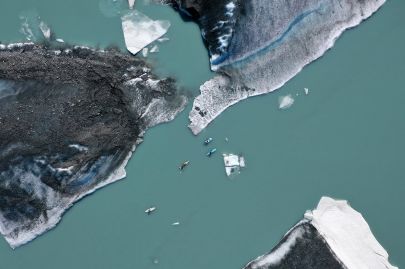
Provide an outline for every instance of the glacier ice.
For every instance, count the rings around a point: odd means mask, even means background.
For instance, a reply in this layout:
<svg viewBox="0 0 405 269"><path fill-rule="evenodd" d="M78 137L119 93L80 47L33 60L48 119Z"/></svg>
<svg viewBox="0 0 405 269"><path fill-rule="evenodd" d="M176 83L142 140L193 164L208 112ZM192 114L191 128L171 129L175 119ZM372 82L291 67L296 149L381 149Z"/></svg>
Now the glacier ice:
<svg viewBox="0 0 405 269"><path fill-rule="evenodd" d="M201 94L195 98L193 108L189 115L191 131L196 135L228 107L246 98L271 92L281 87L298 73L307 65L320 57L333 46L336 40L345 30L356 26L369 17L384 4L386 0L348 1L290 0L292 1L278 0L271 1L255 0L248 1L238 0L229 1L223 0L166 0L174 3L184 15L192 17L200 26L202 35L206 42L211 58L211 69L218 73L218 77L207 82L200 87ZM189 10L195 11L190 14Z"/></svg>

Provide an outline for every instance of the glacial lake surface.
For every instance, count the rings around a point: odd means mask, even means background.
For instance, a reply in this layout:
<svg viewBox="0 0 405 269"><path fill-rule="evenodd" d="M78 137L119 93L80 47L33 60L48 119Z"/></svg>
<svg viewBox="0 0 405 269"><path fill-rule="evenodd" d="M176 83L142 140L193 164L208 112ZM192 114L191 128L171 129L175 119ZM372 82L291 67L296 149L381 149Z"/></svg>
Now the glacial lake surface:
<svg viewBox="0 0 405 269"><path fill-rule="evenodd" d="M244 101L227 110L196 138L187 127L189 107L171 123L158 126L146 132L145 140L137 149L127 167L127 178L104 188L80 201L66 213L57 227L24 246L13 251L4 240L0 240L1 268L15 269L126 268L202 269L211 268L238 269L254 258L269 251L292 226L303 217L305 210L314 208L322 195L348 200L355 209L362 213L378 240L389 253L391 264L404 268L405 218L405 33L405 1L389 0L375 15L354 29L345 32L332 49L323 57L310 65L277 92ZM0 39L3 43L22 41L26 38L20 31L21 23L38 15L51 27L57 37L73 44L103 47L114 44L125 50L119 12L128 8L124 0L100 0L2 0L0 11ZM154 19L168 19L172 25L167 35L171 40L159 44L160 52L147 58L156 65L160 74L174 76L184 88L197 95L201 84L213 76L209 69L208 55L202 41L198 27L193 23L184 21L169 7L149 5L143 0L137 0L136 8ZM247 166L240 175L232 179L226 177L221 153L243 153ZM290 110L278 110L278 98L290 94L296 99ZM212 145L219 150L211 159L204 155L209 149L201 144L206 137L214 137ZM188 159L192 162L183 173L179 173L178 164ZM146 217L144 210L151 206L157 206L156 213ZM309 95L304 94L304 88L309 88ZM180 222L180 226L171 226L175 222Z"/></svg>

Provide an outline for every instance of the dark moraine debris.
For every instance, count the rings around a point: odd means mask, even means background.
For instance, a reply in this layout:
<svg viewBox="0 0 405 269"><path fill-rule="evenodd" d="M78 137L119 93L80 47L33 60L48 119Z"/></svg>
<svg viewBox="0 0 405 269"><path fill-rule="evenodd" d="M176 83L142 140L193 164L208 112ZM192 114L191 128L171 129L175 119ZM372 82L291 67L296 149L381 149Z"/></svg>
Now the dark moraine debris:
<svg viewBox="0 0 405 269"><path fill-rule="evenodd" d="M22 44L0 45L0 231L12 247L16 247L27 242L56 225L64 211L80 198L100 187L124 177L125 173L124 168L136 145L142 141L142 137L146 129L154 125L170 120L185 107L186 98L176 90L175 82L172 78L160 79L151 72L151 67L142 60L114 50L97 51L86 48L65 46L53 47L28 43Z"/></svg>

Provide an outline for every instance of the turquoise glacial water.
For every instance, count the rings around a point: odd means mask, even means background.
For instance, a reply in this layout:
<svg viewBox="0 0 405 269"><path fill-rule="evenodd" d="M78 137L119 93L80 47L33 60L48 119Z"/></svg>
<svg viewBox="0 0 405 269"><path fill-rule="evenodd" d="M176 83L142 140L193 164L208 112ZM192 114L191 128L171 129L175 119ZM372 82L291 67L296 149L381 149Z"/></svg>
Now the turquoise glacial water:
<svg viewBox="0 0 405 269"><path fill-rule="evenodd" d="M148 131L143 144L139 147L128 165L126 179L111 185L82 200L66 213L60 224L54 229L25 246L12 251L4 240L0 240L0 268L17 269L111 268L136 269L160 268L171 269L242 268L249 260L270 250L288 229L298 221L306 210L315 207L322 194L349 200L352 206L363 214L377 238L389 253L391 262L401 268L405 266L404 248L405 162L405 68L404 1L390 0L378 13L358 27L345 33L326 55L309 66L276 93L249 99L227 110L197 138L187 129L187 110L169 124L161 125ZM112 11L115 4L106 0L69 1L55 0L2 0L0 12L0 40L4 42L22 40L19 15L28 11L36 12L48 23L59 37L73 43L103 47L113 43L124 49L120 18ZM170 19L172 26L168 34L169 42L161 44L159 54L150 58L158 67L160 73L176 76L183 86L198 94L198 86L212 76L208 67L208 58L197 27L193 23L185 22L170 8L144 4L144 0L137 0L137 7L154 19ZM237 177L231 180L226 177L220 152L244 153L248 167ZM283 95L300 93L291 109L284 111L277 110L278 98ZM220 151L209 160L205 155L207 148L201 144L207 135L215 138L213 145ZM180 174L177 167L186 158L192 162L184 173ZM147 217L143 211L152 204L158 207L157 213ZM308 97L303 94L304 86L310 89ZM170 226L175 221L181 222L180 226Z"/></svg>

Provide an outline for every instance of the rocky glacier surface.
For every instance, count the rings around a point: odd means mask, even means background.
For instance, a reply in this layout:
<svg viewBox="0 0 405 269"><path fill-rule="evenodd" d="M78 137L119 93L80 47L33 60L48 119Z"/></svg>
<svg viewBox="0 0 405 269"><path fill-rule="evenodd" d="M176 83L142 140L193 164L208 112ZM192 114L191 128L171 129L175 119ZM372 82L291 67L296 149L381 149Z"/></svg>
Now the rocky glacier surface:
<svg viewBox="0 0 405 269"><path fill-rule="evenodd" d="M113 49L104 51L62 44L49 44L39 45L31 43L8 44L0 44L0 222L0 231L12 248L26 243L57 224L66 210L75 202L98 188L125 177L124 167L135 148L142 140L144 132L150 127L171 120L184 108L187 98L178 91L174 80L170 78L159 78L153 73L150 66L142 60Z"/></svg>
<svg viewBox="0 0 405 269"><path fill-rule="evenodd" d="M189 115L191 122L189 126L196 135L228 107L248 97L267 93L276 90L301 71L304 66L319 58L334 45L335 41L345 30L356 26L375 12L384 4L385 0L275 0L271 1L261 0L252 0L248 1L238 0L167 0L163 2L171 4L185 16L193 19L198 23L210 54L211 68L219 75L200 87L201 94L195 99L193 108Z"/></svg>
<svg viewBox="0 0 405 269"><path fill-rule="evenodd" d="M372 233L367 223L360 213L355 210L349 205L347 201L337 200L327 197L322 197L316 209L308 211L304 214L304 219L295 225L283 238L278 245L274 247L272 251L255 259L246 265L243 269L277 269L286 268L315 269L391 269L399 269L388 262L388 254L385 249L381 246Z"/></svg>

